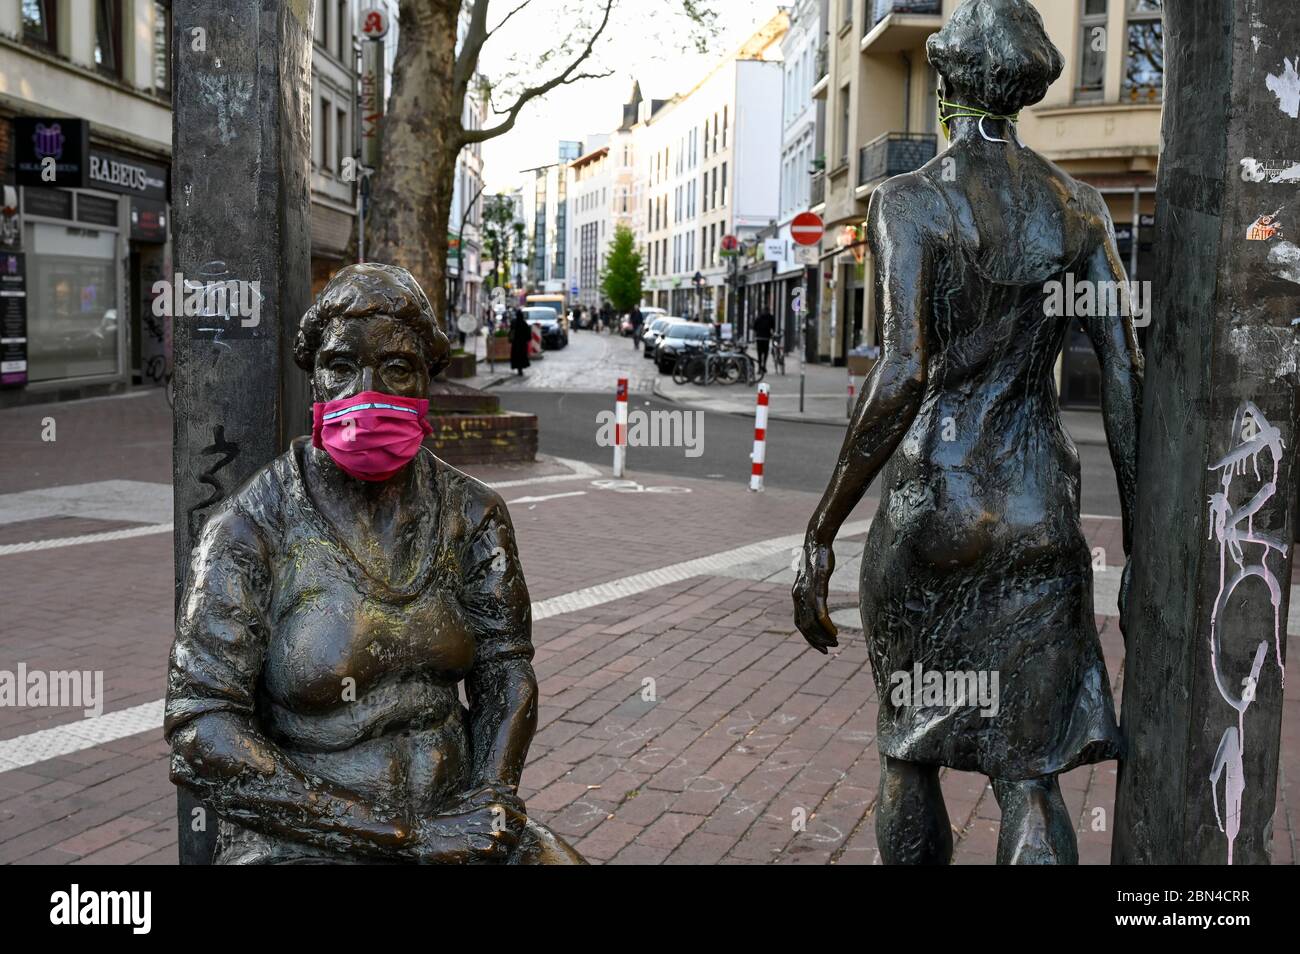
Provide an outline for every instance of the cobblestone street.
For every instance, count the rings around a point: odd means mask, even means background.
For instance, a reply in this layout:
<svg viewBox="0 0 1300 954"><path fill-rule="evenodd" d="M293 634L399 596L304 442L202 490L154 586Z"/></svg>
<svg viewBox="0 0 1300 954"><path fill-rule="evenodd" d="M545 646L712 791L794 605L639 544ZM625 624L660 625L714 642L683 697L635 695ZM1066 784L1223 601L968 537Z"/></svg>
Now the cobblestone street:
<svg viewBox="0 0 1300 954"><path fill-rule="evenodd" d="M592 861L622 863L875 863L873 808L878 785L874 691L855 617L857 558L872 503L864 504L841 536L831 605L841 626L841 647L825 658L808 649L790 622L789 563L817 494L792 489L750 494L735 484L641 474L630 484L610 488L607 470L573 462L551 461L482 473L509 502L533 604L541 722L522 782L530 812L566 836ZM168 779L160 706L172 621L168 413L159 393L144 396L6 411L3 424L16 451L5 460L0 508L0 560L14 593L0 640L0 668L103 670L105 695L100 719L59 708L0 709L0 863L176 862L175 793ZM993 858L999 811L983 777L945 771L942 781L960 863L987 863ZM1062 777L1084 863L1106 863L1116 766L1110 762ZM1294 861L1295 765L1300 764L1296 688L1287 687L1282 783L1273 844L1275 864ZM1118 568L1097 573L1097 613L1112 680L1119 689L1122 642L1114 618ZM1119 553L1118 520L1087 518L1088 543ZM52 414L58 422L58 441L41 442L41 421Z"/></svg>

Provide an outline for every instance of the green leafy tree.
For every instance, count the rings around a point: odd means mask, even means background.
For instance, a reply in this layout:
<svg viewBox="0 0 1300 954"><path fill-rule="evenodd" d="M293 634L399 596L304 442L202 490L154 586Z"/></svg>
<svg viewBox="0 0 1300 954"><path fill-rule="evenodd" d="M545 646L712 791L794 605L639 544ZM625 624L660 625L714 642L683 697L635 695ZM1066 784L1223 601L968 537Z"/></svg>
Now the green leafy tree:
<svg viewBox="0 0 1300 954"><path fill-rule="evenodd" d="M640 252L636 248L634 235L631 229L624 225L618 225L610 243L601 277L601 290L614 309L621 312L629 310L641 301L643 264Z"/></svg>
<svg viewBox="0 0 1300 954"><path fill-rule="evenodd" d="M512 239L515 235L515 219L514 206L509 197L504 195L491 195L485 200L482 221L482 231L484 243L491 255L494 265L492 273L489 277L489 286L508 285L508 273ZM502 274L502 263L506 264L507 274Z"/></svg>

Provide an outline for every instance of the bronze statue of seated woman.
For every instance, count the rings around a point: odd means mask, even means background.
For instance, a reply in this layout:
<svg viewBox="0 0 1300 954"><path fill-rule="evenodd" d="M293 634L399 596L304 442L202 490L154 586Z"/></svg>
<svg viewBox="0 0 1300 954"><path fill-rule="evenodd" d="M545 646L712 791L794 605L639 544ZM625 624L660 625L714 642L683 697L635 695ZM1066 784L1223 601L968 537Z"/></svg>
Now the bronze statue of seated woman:
<svg viewBox="0 0 1300 954"><path fill-rule="evenodd" d="M537 722L538 688L532 666L530 602L507 510L499 495L422 448L429 381L447 364L450 348L421 289L406 269L364 263L340 270L301 321L295 358L312 375L315 427L213 512L194 551L170 662L165 722L173 781L192 790L220 816L215 863L584 863L570 845L528 818L516 790Z"/></svg>

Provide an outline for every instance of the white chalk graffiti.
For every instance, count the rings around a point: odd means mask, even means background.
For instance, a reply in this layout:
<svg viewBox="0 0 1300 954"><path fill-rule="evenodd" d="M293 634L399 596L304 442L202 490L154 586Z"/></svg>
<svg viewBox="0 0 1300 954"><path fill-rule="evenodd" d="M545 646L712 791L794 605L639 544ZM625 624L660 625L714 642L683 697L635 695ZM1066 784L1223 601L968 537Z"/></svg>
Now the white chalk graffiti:
<svg viewBox="0 0 1300 954"><path fill-rule="evenodd" d="M1217 687L1223 699L1237 711L1237 724L1224 730L1209 778L1217 822L1228 838L1227 861L1232 865L1235 840L1240 829L1242 796L1245 790L1244 763L1245 741L1243 716L1255 698L1256 688L1269 646L1267 639L1258 643L1249 676L1242 680L1242 691L1239 696L1224 675L1222 661L1222 632L1224 611L1237 586L1249 578L1258 577L1268 589L1274 617L1273 634L1276 661L1284 679L1281 637L1281 585L1266 561L1274 550L1285 560L1288 545L1281 539L1255 530L1254 518L1276 491L1280 464L1284 445L1279 428L1272 426L1255 404L1246 401L1235 413L1232 432L1236 445L1209 469L1220 473L1222 490L1209 498L1211 525L1210 539L1217 539L1219 551L1219 588L1210 619L1210 664ZM1261 480L1258 457L1267 450L1272 460L1272 478L1262 485L1249 501L1235 510L1230 501L1233 478L1246 475L1249 465L1257 481ZM1217 789L1220 777L1224 777L1224 811L1220 813ZM1236 569L1228 579L1229 559ZM1246 548L1254 545L1263 549L1248 553Z"/></svg>

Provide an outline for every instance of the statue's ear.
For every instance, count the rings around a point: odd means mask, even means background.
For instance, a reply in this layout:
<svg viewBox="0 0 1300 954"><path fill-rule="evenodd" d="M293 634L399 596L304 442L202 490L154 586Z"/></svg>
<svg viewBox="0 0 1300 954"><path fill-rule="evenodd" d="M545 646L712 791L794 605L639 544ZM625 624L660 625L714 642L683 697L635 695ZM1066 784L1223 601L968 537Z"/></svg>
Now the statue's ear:
<svg viewBox="0 0 1300 954"><path fill-rule="evenodd" d="M317 305L313 304L304 314L300 322L294 345L294 353L295 363L302 369L310 374L314 369L314 356L320 340Z"/></svg>

